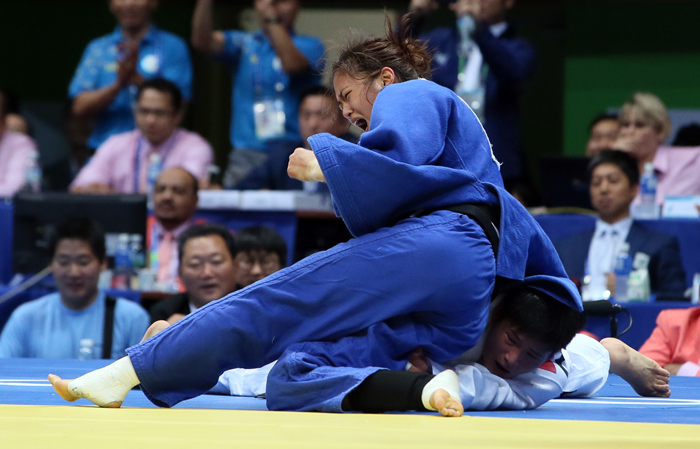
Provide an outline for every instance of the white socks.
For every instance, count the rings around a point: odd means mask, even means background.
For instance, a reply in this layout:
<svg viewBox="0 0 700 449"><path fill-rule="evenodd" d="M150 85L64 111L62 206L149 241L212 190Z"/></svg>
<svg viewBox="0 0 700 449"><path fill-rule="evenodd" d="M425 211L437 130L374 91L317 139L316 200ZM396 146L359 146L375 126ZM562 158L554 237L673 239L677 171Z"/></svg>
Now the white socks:
<svg viewBox="0 0 700 449"><path fill-rule="evenodd" d="M434 411L438 410L430 405L430 400L434 392L439 389L442 389L446 391L454 398L459 399L460 385L459 378L455 372L451 370L445 370L437 375L431 380L428 383L424 388L421 397L423 405L427 410Z"/></svg>
<svg viewBox="0 0 700 449"><path fill-rule="evenodd" d="M126 395L132 388L140 383L132 364L130 358L127 356L105 367L86 374L72 381L68 385L68 391L73 396L87 399L99 406L118 407L122 404Z"/></svg>

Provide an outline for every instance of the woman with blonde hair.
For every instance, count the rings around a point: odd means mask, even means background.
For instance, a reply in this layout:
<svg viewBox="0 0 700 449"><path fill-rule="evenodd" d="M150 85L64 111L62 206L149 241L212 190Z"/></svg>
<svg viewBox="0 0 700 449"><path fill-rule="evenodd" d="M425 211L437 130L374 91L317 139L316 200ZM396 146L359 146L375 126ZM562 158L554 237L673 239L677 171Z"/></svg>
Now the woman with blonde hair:
<svg viewBox="0 0 700 449"><path fill-rule="evenodd" d="M628 152L638 160L640 173L643 173L645 164L652 163L658 180L656 200L660 205L668 195L685 195L700 194L700 157L700 147L694 148L687 148L663 146L664 141L671 133L671 123L669 115L663 102L656 96L650 93L637 92L624 104L618 117L620 129L618 139L613 148ZM640 203L639 193L634 203Z"/></svg>

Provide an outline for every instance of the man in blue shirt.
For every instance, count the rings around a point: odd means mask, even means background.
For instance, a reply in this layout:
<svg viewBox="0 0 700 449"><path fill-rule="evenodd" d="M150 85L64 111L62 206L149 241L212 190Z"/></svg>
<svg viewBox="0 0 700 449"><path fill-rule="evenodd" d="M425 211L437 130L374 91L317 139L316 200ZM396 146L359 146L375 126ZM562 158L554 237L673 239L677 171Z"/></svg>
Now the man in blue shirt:
<svg viewBox="0 0 700 449"><path fill-rule="evenodd" d="M51 266L58 291L20 306L14 311L0 336L0 357L69 359L84 358L101 358L103 353L105 317L108 299L97 287L100 271L106 267L104 232L91 220L80 218L71 218L58 225L50 246L52 257ZM132 301L118 298L114 305L112 321L113 325L111 349L108 358L124 357L125 349L136 344L140 341L150 322L147 312Z"/></svg>
<svg viewBox="0 0 700 449"><path fill-rule="evenodd" d="M193 19L192 43L195 48L229 64L233 73L233 93L230 137L233 148L224 178L224 186L230 187L242 180L251 169L265 161L273 145L280 143L293 143L301 141L298 124L298 111L301 93L311 86L320 84L321 60L325 48L318 38L298 35L294 32L293 26L299 9L299 0L255 0L255 10L263 28L253 33L238 31L214 31L212 27L213 0L198 0Z"/></svg>
<svg viewBox="0 0 700 449"><path fill-rule="evenodd" d="M75 116L95 118L95 127L87 143L89 148L96 149L110 136L133 130L135 126L132 104L139 86L147 79L155 77L165 78L177 84L186 100L191 99L192 70L189 52L183 39L171 33L159 29L149 20L159 0L110 0L110 9L119 24L112 33L93 40L88 44L69 87L69 95L73 102L72 111Z"/></svg>

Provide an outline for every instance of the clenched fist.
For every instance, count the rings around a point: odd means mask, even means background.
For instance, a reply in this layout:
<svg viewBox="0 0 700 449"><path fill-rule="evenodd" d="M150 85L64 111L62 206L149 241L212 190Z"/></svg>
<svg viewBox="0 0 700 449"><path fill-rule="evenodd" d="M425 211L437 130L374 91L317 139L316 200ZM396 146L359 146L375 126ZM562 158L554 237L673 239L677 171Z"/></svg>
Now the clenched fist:
<svg viewBox="0 0 700 449"><path fill-rule="evenodd" d="M294 152L290 155L287 172L290 177L303 181L325 182L325 178L320 168L318 161L313 152L313 151L302 148L296 148Z"/></svg>

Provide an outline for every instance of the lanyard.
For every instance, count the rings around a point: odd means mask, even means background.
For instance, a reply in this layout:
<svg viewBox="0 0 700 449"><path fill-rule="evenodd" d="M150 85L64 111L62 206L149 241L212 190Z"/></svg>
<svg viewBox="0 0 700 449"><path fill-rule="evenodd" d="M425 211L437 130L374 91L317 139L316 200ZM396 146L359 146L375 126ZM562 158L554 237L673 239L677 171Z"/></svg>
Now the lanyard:
<svg viewBox="0 0 700 449"><path fill-rule="evenodd" d="M137 142L134 160L133 185L133 193L139 193L140 191L141 170L142 150L144 139L142 135L140 135ZM166 161L170 153L179 139L180 134L180 130L178 129L171 135L166 144L157 152L162 154L162 166L164 167Z"/></svg>

